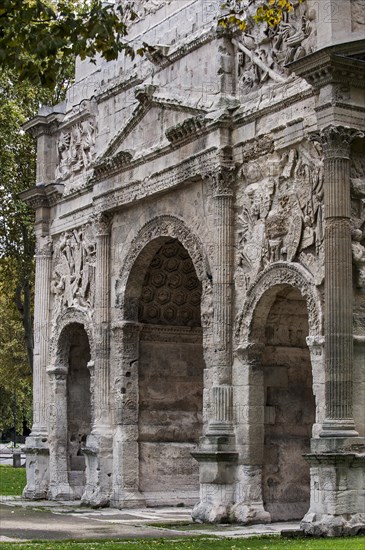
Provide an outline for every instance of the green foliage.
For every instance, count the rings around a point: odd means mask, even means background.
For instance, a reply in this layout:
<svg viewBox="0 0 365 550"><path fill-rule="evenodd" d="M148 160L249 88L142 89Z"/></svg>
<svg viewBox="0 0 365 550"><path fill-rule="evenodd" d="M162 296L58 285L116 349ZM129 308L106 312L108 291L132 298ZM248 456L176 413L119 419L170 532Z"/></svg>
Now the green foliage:
<svg viewBox="0 0 365 550"><path fill-rule="evenodd" d="M1 548L5 550L11 549L31 550L35 549L46 550L50 549L55 550L133 550L137 549L152 550L160 548L164 550L278 550L288 549L293 550L363 550L365 537L358 537L335 539L303 539L288 539L275 536L235 538L209 538L205 537L199 538L174 538L170 536L169 540L161 539L134 539L130 541L102 541L98 540L90 541L52 541L51 546L49 541L39 542L33 541L14 543L2 543Z"/></svg>
<svg viewBox="0 0 365 550"><path fill-rule="evenodd" d="M137 17L132 7L133 2L120 2L116 5L97 0L2 0L0 6L0 65L15 71L23 79L27 79L33 83L52 89L56 86L65 65L71 57L80 56L81 60L87 57L94 61L98 53L108 60L116 59L122 50L133 56L134 52L125 39L127 32L127 23Z"/></svg>
<svg viewBox="0 0 365 550"><path fill-rule="evenodd" d="M267 23L267 26L274 27L280 24L285 13L293 10L296 6L303 2L303 0L252 0L248 2L245 0L228 0L221 5L225 13L219 20L219 26L233 30L245 31L247 27L248 12L253 5L256 10L251 16L254 23Z"/></svg>
<svg viewBox="0 0 365 550"><path fill-rule="evenodd" d="M8 465L0 465L0 496L20 496L26 484L26 473L25 468L14 468Z"/></svg>
<svg viewBox="0 0 365 550"><path fill-rule="evenodd" d="M13 70L0 70L0 320L0 429L7 429L13 427L14 404L16 403L18 431L24 418L29 418L31 407L31 377L33 346L32 323L33 281L34 277L34 250L35 246L33 230L34 216L33 210L17 197L20 192L34 186L36 153L34 139L22 131L22 124L37 113L41 103L53 103L62 98L65 86L69 81L71 62L64 66L60 83L53 92L47 91L25 80L21 81Z"/></svg>

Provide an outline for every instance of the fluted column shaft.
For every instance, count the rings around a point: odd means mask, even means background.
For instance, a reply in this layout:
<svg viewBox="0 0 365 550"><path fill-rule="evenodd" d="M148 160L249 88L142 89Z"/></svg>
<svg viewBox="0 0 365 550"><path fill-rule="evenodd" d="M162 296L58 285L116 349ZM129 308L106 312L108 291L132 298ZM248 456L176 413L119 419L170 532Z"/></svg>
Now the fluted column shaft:
<svg viewBox="0 0 365 550"><path fill-rule="evenodd" d="M110 422L110 363L109 359L110 349L110 276L110 216L102 215L96 219L95 226L97 247L96 248L96 273L97 281L95 291L95 320L96 330L95 363L94 406L95 414L93 431L98 431L99 427L109 426Z"/></svg>
<svg viewBox="0 0 365 550"><path fill-rule="evenodd" d="M50 293L51 268L52 256L52 245L50 237L38 237L37 242L37 248L35 258L36 262L35 285L34 320L34 341L33 364L33 417L32 436L41 435L43 436L47 434L48 415L47 406L47 377L46 370L48 358L49 330L49 315Z"/></svg>
<svg viewBox="0 0 365 550"><path fill-rule="evenodd" d="M209 176L210 183L213 191L214 211L214 220L216 231L216 244L215 267L213 277L213 295L214 311L213 328L214 362L212 366L214 370L213 404L213 417L210 422L209 433L231 429L233 418L232 375L232 296L233 274L233 187L235 175L232 168L223 168Z"/></svg>
<svg viewBox="0 0 365 550"><path fill-rule="evenodd" d="M354 424L352 406L353 336L353 298L352 275L350 179L350 148L352 140L362 134L350 128L330 126L318 133L312 135L312 139L321 143L324 154L324 182L325 228L324 246L325 256L325 361L326 379L325 384L326 416L321 437L346 436L357 435Z"/></svg>

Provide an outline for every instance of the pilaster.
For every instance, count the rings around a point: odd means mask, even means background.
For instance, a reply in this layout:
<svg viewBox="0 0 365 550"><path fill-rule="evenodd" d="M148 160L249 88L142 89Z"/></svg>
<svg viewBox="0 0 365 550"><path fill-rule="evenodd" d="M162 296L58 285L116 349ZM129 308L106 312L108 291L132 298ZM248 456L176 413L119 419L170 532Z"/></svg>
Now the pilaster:
<svg viewBox="0 0 365 550"><path fill-rule="evenodd" d="M139 446L138 439L139 433L138 422L139 400L138 373L139 341L141 327L138 323L124 322L115 325L112 330L113 348L118 351L115 359L116 367L115 371L116 375L114 386L114 401L116 429L113 440L113 490L111 498L112 505L118 508L129 508L145 506L145 500L139 489Z"/></svg>
<svg viewBox="0 0 365 550"><path fill-rule="evenodd" d="M112 453L112 441L113 433L111 419L112 413L110 399L110 267L110 239L111 217L105 213L92 218L96 239L96 263L97 283L95 289L95 358L90 370L93 390L93 424L91 434L89 434L83 452L86 462L86 484L82 499L82 503L93 506L105 506L109 504L111 491Z"/></svg>
<svg viewBox="0 0 365 550"><path fill-rule="evenodd" d="M49 410L49 428L50 450L49 464L50 480L48 491L48 498L51 500L73 500L73 492L68 479L69 466L67 452L68 446L67 441L68 437L67 396L67 368L60 366L56 366L47 370L50 381L51 390L53 398L53 402Z"/></svg>

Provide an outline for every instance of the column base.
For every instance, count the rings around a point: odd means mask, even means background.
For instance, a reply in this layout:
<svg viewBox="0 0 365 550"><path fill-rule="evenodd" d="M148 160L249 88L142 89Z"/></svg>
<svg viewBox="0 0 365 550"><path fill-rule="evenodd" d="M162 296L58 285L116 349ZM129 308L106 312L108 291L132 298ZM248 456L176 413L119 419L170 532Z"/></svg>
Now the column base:
<svg viewBox="0 0 365 550"><path fill-rule="evenodd" d="M234 493L235 471L238 454L234 449L234 435L226 434L215 435L207 434L207 436L201 438L199 450L191 454L199 463L200 495L200 501L194 508L192 512L192 517L195 521L211 523L216 523L229 522L231 508L234 502Z"/></svg>
<svg viewBox="0 0 365 550"><path fill-rule="evenodd" d="M87 441L82 453L85 455L86 469L86 483L84 491L81 498L81 504L97 508L109 506L112 487L112 469L113 465L112 448L112 437L111 433L105 434L93 434L87 435Z"/></svg>
<svg viewBox="0 0 365 550"><path fill-rule="evenodd" d="M114 508L123 509L143 508L146 507L146 501L142 493L138 491L128 490L121 488L115 488L111 497L110 502L110 506Z"/></svg>
<svg viewBox="0 0 365 550"><path fill-rule="evenodd" d="M364 476L365 460L365 438L329 438L327 439L313 439L311 443L312 453L305 456L310 465L311 489L310 509L301 522L301 527L306 534L316 536L336 536L353 535L365 532L365 480Z"/></svg>
<svg viewBox="0 0 365 550"><path fill-rule="evenodd" d="M238 503L233 506L230 513L230 521L233 523L238 523L243 525L264 524L271 523L271 517L270 513L264 510L263 505L257 504L259 505L251 505L242 503Z"/></svg>
<svg viewBox="0 0 365 550"><path fill-rule="evenodd" d="M48 500L57 501L69 501L76 500L72 487L67 482L61 483L60 482L56 484L51 483L49 487L47 496Z"/></svg>
<svg viewBox="0 0 365 550"><path fill-rule="evenodd" d="M333 515L325 514L321 515L309 512L308 512L301 522L300 526L306 535L318 537L332 537L353 536L363 534L365 534L365 513L361 514L345 515Z"/></svg>
<svg viewBox="0 0 365 550"><path fill-rule="evenodd" d="M192 509L192 519L197 522L202 523L230 523L230 511L232 502L227 503L223 503L222 500L224 498L225 486L221 486L217 492L217 486L212 486L210 492L208 488L204 489L207 494L216 492L221 493L220 498L206 501L201 497L200 502ZM231 486L227 489L231 490Z"/></svg>
<svg viewBox="0 0 365 550"><path fill-rule="evenodd" d="M49 452L48 439L46 434L42 435L31 435L26 438L25 448L24 451L26 455L26 463L27 483L22 494L23 498L31 500L38 500L47 499L49 480Z"/></svg>
<svg viewBox="0 0 365 550"><path fill-rule="evenodd" d="M271 522L271 516L269 512L264 509L262 497L262 465L241 464L237 466L236 473L235 498L235 503L231 511L231 522L247 525L262 523L266 524Z"/></svg>
<svg viewBox="0 0 365 550"><path fill-rule="evenodd" d="M355 428L354 420L350 419L346 419L342 420L338 419L326 419L323 423L321 433L318 435L322 438L333 438L337 437L341 438L354 437L358 437L359 435Z"/></svg>

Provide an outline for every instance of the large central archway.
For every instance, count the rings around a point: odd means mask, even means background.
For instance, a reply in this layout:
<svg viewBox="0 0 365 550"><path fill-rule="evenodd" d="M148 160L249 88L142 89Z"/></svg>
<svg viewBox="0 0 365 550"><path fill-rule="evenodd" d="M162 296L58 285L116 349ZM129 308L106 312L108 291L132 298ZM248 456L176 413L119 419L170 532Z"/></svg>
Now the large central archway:
<svg viewBox="0 0 365 550"><path fill-rule="evenodd" d="M113 330L112 344L115 349L115 380L114 391L117 414L117 428L114 436L113 465L113 488L112 503L119 507L167 504L195 504L199 497L199 466L190 453L195 450L203 430L203 373L205 366L203 355L210 337L211 323L211 289L209 264L199 238L178 218L167 215L150 220L125 243L126 254L116 288L117 315L119 319Z"/></svg>
<svg viewBox="0 0 365 550"><path fill-rule="evenodd" d="M198 465L191 455L202 433L203 361L202 330L200 324L200 306L202 289L191 259L185 248L175 239L165 239L153 257L146 271L139 303L139 321L143 326L140 334L139 365L139 455L140 491L144 494L147 504L189 503L196 498L199 486Z"/></svg>

